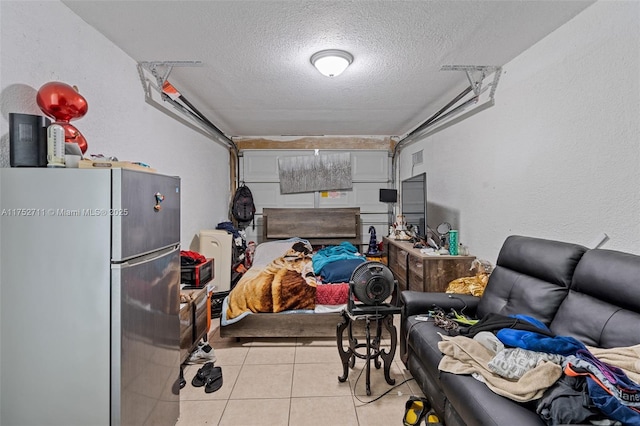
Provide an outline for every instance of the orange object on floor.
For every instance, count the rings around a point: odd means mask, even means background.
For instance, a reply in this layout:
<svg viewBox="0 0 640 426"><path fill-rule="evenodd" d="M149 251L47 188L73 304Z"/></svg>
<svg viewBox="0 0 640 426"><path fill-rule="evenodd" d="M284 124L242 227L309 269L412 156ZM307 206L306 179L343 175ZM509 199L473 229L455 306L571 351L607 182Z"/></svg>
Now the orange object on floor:
<svg viewBox="0 0 640 426"><path fill-rule="evenodd" d="M207 326L206 330L207 334L210 332L211 326L211 297L213 292L209 292L207 295Z"/></svg>

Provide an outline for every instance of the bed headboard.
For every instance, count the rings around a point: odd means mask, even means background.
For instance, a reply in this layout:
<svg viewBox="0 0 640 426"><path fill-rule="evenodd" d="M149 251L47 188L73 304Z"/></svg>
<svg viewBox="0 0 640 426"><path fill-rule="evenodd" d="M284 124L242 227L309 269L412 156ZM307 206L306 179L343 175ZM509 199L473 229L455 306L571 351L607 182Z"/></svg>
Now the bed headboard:
<svg viewBox="0 0 640 426"><path fill-rule="evenodd" d="M361 243L360 207L354 208L263 208L263 241L277 240L298 237L306 239L313 245L336 245L344 241L352 242L357 248Z"/></svg>

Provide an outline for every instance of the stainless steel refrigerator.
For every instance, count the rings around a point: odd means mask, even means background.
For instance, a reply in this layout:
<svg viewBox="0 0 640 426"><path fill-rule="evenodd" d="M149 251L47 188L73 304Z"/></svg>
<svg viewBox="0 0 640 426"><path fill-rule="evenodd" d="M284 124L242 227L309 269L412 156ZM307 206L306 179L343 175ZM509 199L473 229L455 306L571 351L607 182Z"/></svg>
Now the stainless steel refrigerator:
<svg viewBox="0 0 640 426"><path fill-rule="evenodd" d="M174 425L179 416L179 382L180 178L151 173L119 169L82 169L4 168L0 173L0 425Z"/></svg>

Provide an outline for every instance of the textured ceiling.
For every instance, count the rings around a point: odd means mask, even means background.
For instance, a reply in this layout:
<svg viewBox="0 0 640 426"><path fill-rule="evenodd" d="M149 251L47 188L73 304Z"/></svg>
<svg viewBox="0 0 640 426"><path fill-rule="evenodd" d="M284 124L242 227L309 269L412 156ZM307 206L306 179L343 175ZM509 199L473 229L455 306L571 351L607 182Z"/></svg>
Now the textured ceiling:
<svg viewBox="0 0 640 426"><path fill-rule="evenodd" d="M168 80L199 110L228 136L329 135L364 135L401 136L418 126L468 85L466 75L459 71L439 71L443 65L504 65L594 2L574 0L528 1L523 0L425 1L270 1L78 1L64 0L67 6L137 61L202 61L202 67L173 67ZM310 63L311 54L329 48L345 49L354 55L354 63L341 75L332 79L322 76ZM499 103L499 86L495 98ZM140 97L145 96L141 84Z"/></svg>

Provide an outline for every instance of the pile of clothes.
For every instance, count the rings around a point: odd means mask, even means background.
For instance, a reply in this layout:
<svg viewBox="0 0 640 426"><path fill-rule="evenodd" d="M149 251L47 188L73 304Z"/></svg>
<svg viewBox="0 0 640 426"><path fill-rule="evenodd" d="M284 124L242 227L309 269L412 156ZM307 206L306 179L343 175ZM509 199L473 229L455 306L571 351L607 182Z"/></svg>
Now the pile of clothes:
<svg viewBox="0 0 640 426"><path fill-rule="evenodd" d="M537 413L548 425L584 423L596 421L600 424L640 426L640 349L640 345L623 348L606 349L589 347L571 336L556 336L542 323L533 317L521 315L505 316L493 313L488 315L469 327L459 327L454 336L441 334L442 340L437 346L444 355L438 366L439 370L457 374L469 374L483 382L495 393L519 402L534 404Z"/></svg>
<svg viewBox="0 0 640 426"><path fill-rule="evenodd" d="M314 253L312 259L314 273L316 277L320 277L323 283L344 283L348 282L353 272L357 266L366 261L366 257L363 256L354 245L345 241L338 245L325 247Z"/></svg>

